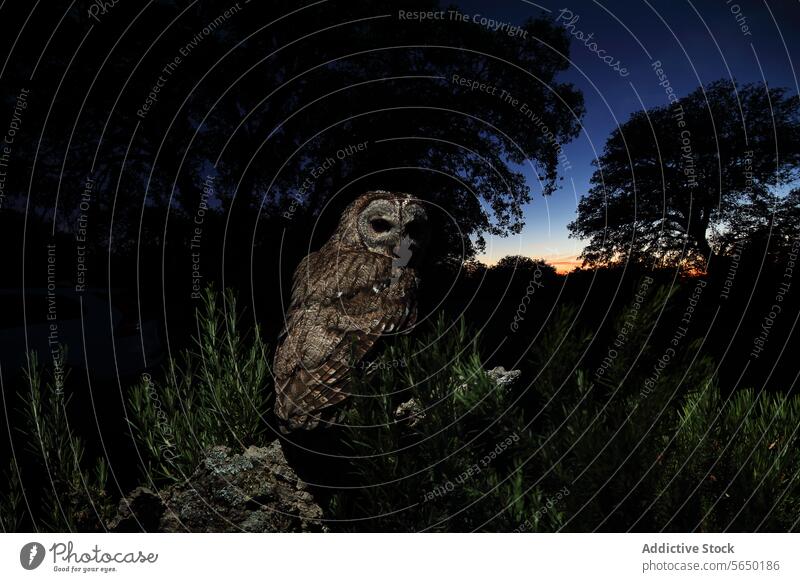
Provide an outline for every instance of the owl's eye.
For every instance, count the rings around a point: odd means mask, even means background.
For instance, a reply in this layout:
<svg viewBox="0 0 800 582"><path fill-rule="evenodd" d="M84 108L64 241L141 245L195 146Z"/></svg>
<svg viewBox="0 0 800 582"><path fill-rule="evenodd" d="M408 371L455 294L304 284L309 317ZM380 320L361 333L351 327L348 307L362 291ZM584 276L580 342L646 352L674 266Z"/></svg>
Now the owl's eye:
<svg viewBox="0 0 800 582"><path fill-rule="evenodd" d="M388 231L392 229L392 224L388 221L382 218L378 218L370 221L370 225L373 230L377 233L383 233Z"/></svg>

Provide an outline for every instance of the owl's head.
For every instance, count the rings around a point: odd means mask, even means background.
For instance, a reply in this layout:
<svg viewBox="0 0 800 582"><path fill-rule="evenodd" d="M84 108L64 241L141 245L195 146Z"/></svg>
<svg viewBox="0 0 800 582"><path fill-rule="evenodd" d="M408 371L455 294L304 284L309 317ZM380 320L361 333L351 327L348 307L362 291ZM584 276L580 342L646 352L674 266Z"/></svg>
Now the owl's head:
<svg viewBox="0 0 800 582"><path fill-rule="evenodd" d="M428 214L422 201L408 194L374 191L365 194L354 201L345 212L340 223L337 233L346 244L364 247L369 251L391 257L396 257L409 250L416 255L426 249L430 236Z"/></svg>

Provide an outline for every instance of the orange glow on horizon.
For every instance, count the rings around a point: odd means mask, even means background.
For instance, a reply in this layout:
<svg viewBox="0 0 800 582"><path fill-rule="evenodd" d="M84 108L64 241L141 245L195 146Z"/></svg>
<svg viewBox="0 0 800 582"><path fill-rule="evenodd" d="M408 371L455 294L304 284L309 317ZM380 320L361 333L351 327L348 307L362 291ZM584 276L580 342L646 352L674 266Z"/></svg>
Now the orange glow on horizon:
<svg viewBox="0 0 800 582"><path fill-rule="evenodd" d="M568 258L570 259L564 258L562 260L554 261L550 261L545 259L548 263L555 267L557 274L567 274L576 268L582 266L582 261L575 257Z"/></svg>
<svg viewBox="0 0 800 582"><path fill-rule="evenodd" d="M519 255L528 257L535 260L542 260L555 268L557 273L561 275L567 274L576 268L582 266L582 261L575 255L546 255L542 256L526 255ZM485 256L478 257L479 261L490 267L496 265L499 259L492 260Z"/></svg>

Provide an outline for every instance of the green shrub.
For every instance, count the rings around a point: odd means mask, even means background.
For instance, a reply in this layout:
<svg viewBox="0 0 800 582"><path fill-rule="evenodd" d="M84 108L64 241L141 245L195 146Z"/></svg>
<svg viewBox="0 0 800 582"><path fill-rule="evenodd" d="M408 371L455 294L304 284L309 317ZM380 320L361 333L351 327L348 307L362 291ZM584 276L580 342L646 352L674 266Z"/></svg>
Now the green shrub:
<svg viewBox="0 0 800 582"><path fill-rule="evenodd" d="M270 354L257 325L250 336L242 333L234 295L229 291L224 295L221 307L214 291L209 288L204 295L202 308L197 311L198 336L194 338L194 348L185 350L180 356L168 362L163 379L159 380L146 376L130 391L130 422L135 439L145 460L144 470L149 479L167 482L181 480L193 471L203 450L213 445L228 445L236 449L259 443L267 428L266 416L269 412L272 399L272 383L269 365Z"/></svg>
<svg viewBox="0 0 800 582"><path fill-rule="evenodd" d="M724 402L715 381L713 361L700 355L701 343L673 333L684 305L669 305L671 294L663 289L650 289L643 298L621 309L610 337L595 337L574 327L575 309L562 309L537 339L528 368L531 372L508 391L489 380L480 356L480 337L469 334L463 323L448 331L443 321L415 340L405 337L390 344L380 362L407 362L406 366L379 365L362 379L356 391L372 398L357 398L347 419L356 488L336 495L331 509L342 530L433 531L654 531L795 530L799 506L797 442L800 398L742 390ZM413 397L427 414L411 428L393 417L398 403ZM484 466L480 463L488 451L512 434L519 438ZM583 354L590 340L597 341L600 355L591 366ZM531 406L528 391L537 397Z"/></svg>
<svg viewBox="0 0 800 582"><path fill-rule="evenodd" d="M346 531L463 531L512 528L532 518L532 529L557 527L560 517L559 511L544 509L551 495L538 488L526 496L520 495L524 484L518 465L535 451L538 440L524 422L522 410L516 403L519 396L514 387L499 386L485 371L478 350L479 339L470 333L463 321L449 329L441 317L429 331L414 339L404 336L389 344L373 366L353 384L355 404L343 422L349 426L346 437L353 460L354 481L360 486L335 496L332 505L333 519L342 520L337 527ZM422 413L416 420L395 417L398 406L413 399ZM508 511L502 511L513 500Z"/></svg>
<svg viewBox="0 0 800 582"><path fill-rule="evenodd" d="M24 525L25 517L23 504L24 498L19 477L19 472L16 464L13 458L9 463L9 468L3 477L3 482L7 484L7 490L0 492L0 530L5 533L16 532L22 531Z"/></svg>
<svg viewBox="0 0 800 582"><path fill-rule="evenodd" d="M26 447L21 457L12 462L8 492L3 496L2 515L3 528L27 528L48 531L102 531L104 522L114 509L106 491L108 468L104 458L97 459L90 470L86 465L84 443L69 422L68 413L71 396L66 387L67 374L48 374L45 382L36 354L32 352L29 356L29 367L25 370L26 388L20 394L24 433L26 438ZM65 371L65 355L62 348L54 364L54 370ZM35 509L34 514L25 516L22 511L22 499ZM24 482L20 476L19 465L24 465Z"/></svg>
<svg viewBox="0 0 800 582"><path fill-rule="evenodd" d="M690 394L681 408L673 445L665 454L663 477L663 497L674 515L682 516L684 522L701 531L796 531L800 507L800 459L797 454L800 413L800 397L763 392L757 394L751 389L742 390L723 400L717 385L713 384ZM672 515L663 515L666 527L671 525Z"/></svg>
<svg viewBox="0 0 800 582"><path fill-rule="evenodd" d="M500 385L487 370L479 335L471 332L463 320L449 326L441 316L423 332L385 340L382 353L356 367L343 431L322 434L341 436L352 486L340 488L325 508L333 528L343 531L797 531L800 512L800 459L796 454L800 424L800 397L765 391L721 391L700 341L671 335L677 319L667 291L652 288L640 302L623 307L608 334L592 335L575 327L575 308L561 309L538 336L524 374L516 384ZM162 379L147 376L130 391L130 424L143 460L143 481L165 484L183 479L195 468L205 447L222 444L238 449L273 439L267 420L272 398L269 353L258 328L243 335L233 295L227 292L221 305L210 289L204 298L195 345L168 363ZM114 508L105 490L107 471L105 462L87 463L84 444L68 421L69 394L54 374L46 379L32 354L21 406L27 449L23 464L12 464L0 502L0 524L6 532L26 528L56 531L101 529ZM600 356L585 356L592 343Z"/></svg>

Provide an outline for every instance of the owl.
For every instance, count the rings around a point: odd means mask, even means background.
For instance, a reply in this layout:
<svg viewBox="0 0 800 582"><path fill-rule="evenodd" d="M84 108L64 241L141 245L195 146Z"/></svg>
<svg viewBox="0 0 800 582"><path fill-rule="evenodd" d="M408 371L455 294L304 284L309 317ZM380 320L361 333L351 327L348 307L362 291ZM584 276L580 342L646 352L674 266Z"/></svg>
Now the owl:
<svg viewBox="0 0 800 582"><path fill-rule="evenodd" d="M361 196L346 208L333 235L317 252L312 252L301 261L294 275L291 299L273 366L276 393L275 414L282 422L281 430L285 433L294 430L328 426L339 418L353 370L383 335L407 331L417 320L418 274L416 268L429 240L429 218L422 201L406 194L374 190Z"/></svg>

